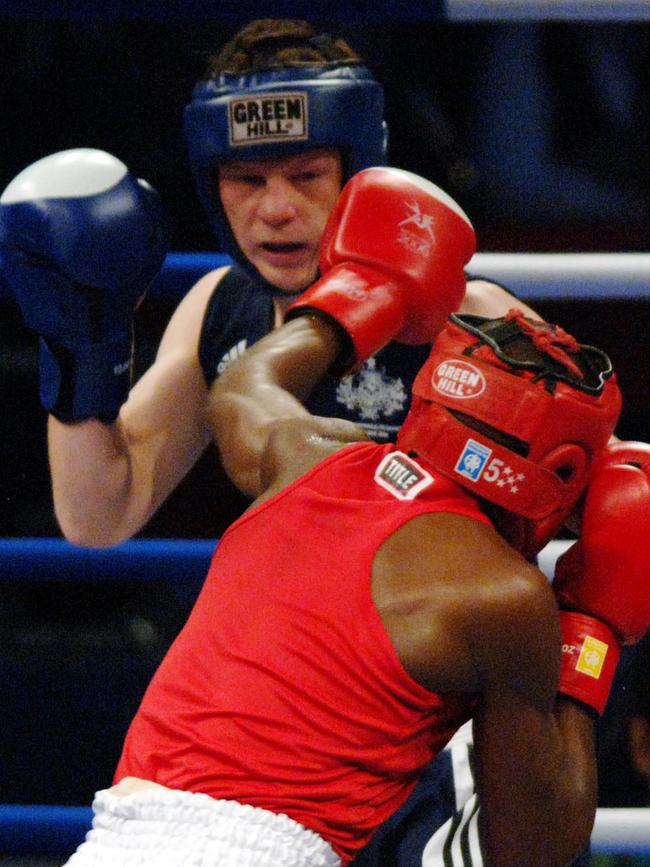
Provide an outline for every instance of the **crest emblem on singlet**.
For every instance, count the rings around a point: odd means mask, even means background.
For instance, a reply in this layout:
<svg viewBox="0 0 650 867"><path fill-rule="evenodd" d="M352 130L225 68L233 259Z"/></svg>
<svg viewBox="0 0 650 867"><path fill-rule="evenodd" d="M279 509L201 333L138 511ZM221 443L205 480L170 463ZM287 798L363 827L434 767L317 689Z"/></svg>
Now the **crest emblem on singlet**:
<svg viewBox="0 0 650 867"><path fill-rule="evenodd" d="M407 394L401 379L395 379L386 375L384 369L377 368L375 358L367 360L361 370L356 374L343 378L339 384L336 394L337 401L343 404L349 410L358 412L362 420L375 421L383 417L388 418L404 408L407 400Z"/></svg>
<svg viewBox="0 0 650 867"><path fill-rule="evenodd" d="M394 451L384 457L375 471L375 482L398 499L403 500L410 500L416 498L421 491L432 484L434 479L431 475L412 459L402 452Z"/></svg>

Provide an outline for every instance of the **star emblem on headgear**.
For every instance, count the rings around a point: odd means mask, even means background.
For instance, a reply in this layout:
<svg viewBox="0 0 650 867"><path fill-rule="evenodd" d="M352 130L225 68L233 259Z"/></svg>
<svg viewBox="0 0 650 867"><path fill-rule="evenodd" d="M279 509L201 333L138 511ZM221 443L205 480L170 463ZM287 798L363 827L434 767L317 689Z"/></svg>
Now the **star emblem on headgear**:
<svg viewBox="0 0 650 867"><path fill-rule="evenodd" d="M511 467L505 466L502 471L500 477L496 483L498 487L503 487L508 486L511 493L516 494L519 490L519 482L525 481L525 474L521 473L514 473Z"/></svg>

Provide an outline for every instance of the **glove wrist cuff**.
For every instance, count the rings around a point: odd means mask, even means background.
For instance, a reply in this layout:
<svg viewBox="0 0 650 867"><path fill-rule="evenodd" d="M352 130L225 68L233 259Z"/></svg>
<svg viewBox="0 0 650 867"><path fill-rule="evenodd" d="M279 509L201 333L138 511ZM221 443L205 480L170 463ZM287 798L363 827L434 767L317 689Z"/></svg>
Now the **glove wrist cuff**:
<svg viewBox="0 0 650 867"><path fill-rule="evenodd" d="M39 347L40 393L41 403L47 411L61 421L67 423L93 418L112 423L117 417L120 408L127 399L131 384L133 353L133 344L130 335L122 338L76 350L51 344L41 338Z"/></svg>
<svg viewBox="0 0 650 867"><path fill-rule="evenodd" d="M562 648L559 692L582 702L602 714L606 705L620 655L619 644L614 633L609 626L602 621L589 615L573 611L560 611L560 620L562 639Z"/></svg>
<svg viewBox="0 0 650 867"><path fill-rule="evenodd" d="M308 313L320 312L333 319L343 329L349 341L348 349L338 361L334 373L340 375L357 370L362 363L395 338L403 325L405 317L403 301L394 284L378 270L355 262L353 266L342 264L336 265L308 289L287 309L286 320Z"/></svg>

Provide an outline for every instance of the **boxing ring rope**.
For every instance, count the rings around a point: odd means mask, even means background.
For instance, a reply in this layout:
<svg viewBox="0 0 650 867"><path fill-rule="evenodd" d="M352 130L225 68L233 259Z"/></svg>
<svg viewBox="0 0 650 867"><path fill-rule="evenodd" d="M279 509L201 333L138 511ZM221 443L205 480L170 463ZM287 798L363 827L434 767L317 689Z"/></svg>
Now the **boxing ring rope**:
<svg viewBox="0 0 650 867"><path fill-rule="evenodd" d="M446 0L446 15L452 21L539 21L566 20L593 21L637 21L650 19L650 12L646 0Z"/></svg>
<svg viewBox="0 0 650 867"><path fill-rule="evenodd" d="M60 539L0 539L1 582L77 581L82 582L163 580L184 592L195 593L205 574L216 543L209 540L169 540L151 539L133 540L110 549L80 549ZM650 300L650 254L514 254L478 253L470 262L468 272L502 282L521 297L540 300L611 299ZM50 855L67 857L82 840L90 824L92 813L88 806L24 805L0 804L0 855ZM650 853L650 809L624 809L609 808L598 810L592 838L593 852ZM205 271L229 263L223 255L210 253L172 253L167 256L163 270L152 288L153 298L181 298ZM569 542L553 542L540 554L540 567L551 576L555 560Z"/></svg>
<svg viewBox="0 0 650 867"><path fill-rule="evenodd" d="M49 538L0 538L0 582L31 582L57 580L100 583L106 580L129 581L161 580L175 582L200 581L205 575L216 544L212 540L150 539L133 540L110 548L79 548L59 539Z"/></svg>
<svg viewBox="0 0 650 867"><path fill-rule="evenodd" d="M476 253L466 268L471 275L489 278L505 285L523 299L550 300L591 300L595 299L632 300L650 299L650 253ZM167 255L162 271L150 289L149 296L154 299L169 298L180 299L198 279L213 269L230 264L230 259L221 253L172 252ZM10 294L2 282L2 258L0 254L0 299Z"/></svg>
<svg viewBox="0 0 650 867"><path fill-rule="evenodd" d="M0 805L0 854L7 856L34 854L67 857L83 840L92 822L92 810L88 807L79 807ZM604 808L598 810L592 836L592 852L597 853L650 854L650 809L632 809Z"/></svg>
<svg viewBox="0 0 650 867"><path fill-rule="evenodd" d="M552 300L591 300L595 299L634 300L650 299L650 253L476 253L466 268L469 274L492 279L508 287L523 299ZM177 297L183 294L207 271L230 263L225 255L214 253L176 253L168 254L162 271L152 288L153 297Z"/></svg>
<svg viewBox="0 0 650 867"><path fill-rule="evenodd" d="M74 581L99 583L106 580L131 581L162 580L195 589L205 574L216 543L209 540L162 540L152 539L132 540L110 549L81 549L59 539L19 538L0 538L0 582ZM0 856L34 855L67 857L84 838L92 819L90 806L22 805L0 804ZM627 809L607 808L598 810L592 838L593 852L650 853L650 809ZM540 555L540 566L547 575L552 576L555 561L571 542L557 541L549 544Z"/></svg>

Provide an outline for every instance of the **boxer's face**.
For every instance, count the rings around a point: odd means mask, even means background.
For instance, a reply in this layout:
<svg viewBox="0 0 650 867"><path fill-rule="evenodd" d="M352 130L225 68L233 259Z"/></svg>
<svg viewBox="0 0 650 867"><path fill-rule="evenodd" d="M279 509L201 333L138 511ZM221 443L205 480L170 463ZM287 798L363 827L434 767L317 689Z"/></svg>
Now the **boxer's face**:
<svg viewBox="0 0 650 867"><path fill-rule="evenodd" d="M314 281L317 272L320 240L327 220L340 192L342 180L341 158L336 150L320 149L293 156L256 161L230 161L219 166L219 193L224 210L235 238L243 253L265 279L282 291L296 292Z"/></svg>

